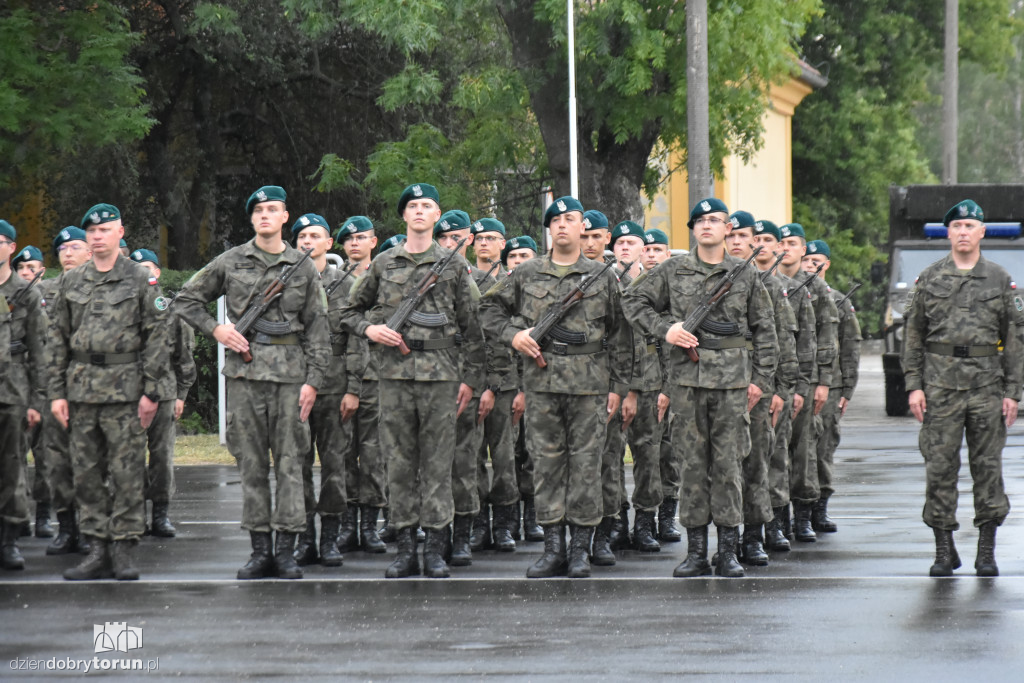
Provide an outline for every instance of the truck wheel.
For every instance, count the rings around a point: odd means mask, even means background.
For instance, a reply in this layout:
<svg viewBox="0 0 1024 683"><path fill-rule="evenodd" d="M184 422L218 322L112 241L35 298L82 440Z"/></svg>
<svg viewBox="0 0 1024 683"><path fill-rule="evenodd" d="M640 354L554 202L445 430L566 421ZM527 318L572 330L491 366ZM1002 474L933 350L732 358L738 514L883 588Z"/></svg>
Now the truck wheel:
<svg viewBox="0 0 1024 683"><path fill-rule="evenodd" d="M885 386L885 407L887 416L902 417L907 415L909 411L908 394L905 387L905 378L901 375L894 375L886 374L884 378Z"/></svg>

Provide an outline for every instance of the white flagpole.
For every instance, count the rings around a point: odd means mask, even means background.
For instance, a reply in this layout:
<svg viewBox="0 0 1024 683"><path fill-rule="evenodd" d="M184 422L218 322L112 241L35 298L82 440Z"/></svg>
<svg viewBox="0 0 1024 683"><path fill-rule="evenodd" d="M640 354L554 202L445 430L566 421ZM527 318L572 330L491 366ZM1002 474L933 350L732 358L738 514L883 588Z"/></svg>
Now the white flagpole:
<svg viewBox="0 0 1024 683"><path fill-rule="evenodd" d="M578 157L577 140L577 112L575 70L574 25L574 11L573 0L567 0L568 12L568 49L569 79L569 131L571 196L579 199Z"/></svg>

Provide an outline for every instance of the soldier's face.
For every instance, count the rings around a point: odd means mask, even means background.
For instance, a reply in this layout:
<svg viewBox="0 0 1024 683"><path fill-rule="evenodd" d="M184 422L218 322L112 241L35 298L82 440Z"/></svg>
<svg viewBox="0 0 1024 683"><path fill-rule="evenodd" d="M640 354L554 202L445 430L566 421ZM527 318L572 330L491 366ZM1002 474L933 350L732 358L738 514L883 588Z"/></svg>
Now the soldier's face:
<svg viewBox="0 0 1024 683"><path fill-rule="evenodd" d="M283 225L288 221L289 215L284 202L278 201L269 201L256 204L251 215L251 223L257 235L264 238L281 237Z"/></svg>
<svg viewBox="0 0 1024 683"><path fill-rule="evenodd" d="M353 234L345 239L342 245L343 250L348 260L360 262L368 258L372 251L377 245L378 241L373 231L367 231Z"/></svg>
<svg viewBox="0 0 1024 683"><path fill-rule="evenodd" d="M754 260L760 267L767 268L774 260L780 251L779 241L772 234L762 234L754 236L754 246L763 246L762 250Z"/></svg>
<svg viewBox="0 0 1024 683"><path fill-rule="evenodd" d="M16 272L23 280L30 281L34 278L37 273L46 269L41 261L21 261L16 268Z"/></svg>
<svg viewBox="0 0 1024 683"><path fill-rule="evenodd" d="M17 249L17 243L4 236L0 236L0 266L9 264L9 260L16 251Z"/></svg>
<svg viewBox="0 0 1024 683"><path fill-rule="evenodd" d="M520 264L532 259L536 257L537 254L531 249L525 248L511 250L507 256L507 268L511 271Z"/></svg>
<svg viewBox="0 0 1024 683"><path fill-rule="evenodd" d="M584 231L581 237L581 248L583 253L588 259L595 260L603 260L604 251L606 246L610 240L610 233L608 229L603 228Z"/></svg>
<svg viewBox="0 0 1024 683"><path fill-rule="evenodd" d="M644 241L640 237L632 236L626 236L617 238L613 246L613 252L617 261L619 264L634 263L641 258L644 246Z"/></svg>
<svg viewBox="0 0 1024 683"><path fill-rule="evenodd" d="M781 262L782 265L789 267L794 265L798 265L806 250L805 241L801 238L797 236L785 237L779 243L782 249L785 253L785 256Z"/></svg>
<svg viewBox="0 0 1024 683"><path fill-rule="evenodd" d="M91 258L91 252L85 242L78 240L62 243L58 248L58 254L61 266L64 272L66 272L83 264Z"/></svg>
<svg viewBox="0 0 1024 683"><path fill-rule="evenodd" d="M124 234L124 230L120 220L97 224L91 224L85 229L87 244L95 256L102 258L118 254L120 250L119 243Z"/></svg>
<svg viewBox="0 0 1024 683"><path fill-rule="evenodd" d="M723 212L713 212L699 217L694 220L694 236L699 245L705 247L716 247L724 242L726 236L732 228L731 222L729 222L727 214Z"/></svg>
<svg viewBox="0 0 1024 683"><path fill-rule="evenodd" d="M643 262L645 269L649 269L668 259L670 255L669 246L658 243L645 245L644 249Z"/></svg>
<svg viewBox="0 0 1024 683"><path fill-rule="evenodd" d="M460 253L464 256L469 245L474 243L474 238L470 233L470 227L458 230L445 232L440 234L435 238L439 245L449 250L453 250L462 238L468 238L466 243L460 248Z"/></svg>
<svg viewBox="0 0 1024 683"><path fill-rule="evenodd" d="M581 244L581 237L584 233L585 227L582 213L578 211L569 211L554 217L550 222L549 227L553 245L560 247L566 247L570 248Z"/></svg>
<svg viewBox="0 0 1024 683"><path fill-rule="evenodd" d="M948 237L951 242L953 251L960 254L972 254L980 249L980 242L983 238L985 233L985 226L983 222L973 219L958 219L950 222L948 229Z"/></svg>
<svg viewBox="0 0 1024 683"><path fill-rule="evenodd" d="M324 255L333 245L333 241L327 230L320 226L311 226L301 230L296 240L296 246L304 252L312 248L311 258L317 258Z"/></svg>
<svg viewBox="0 0 1024 683"><path fill-rule="evenodd" d="M476 234L473 241L475 253L478 259L484 260L492 262L500 257L500 254L506 243L505 239L500 233L491 231Z"/></svg>
<svg viewBox="0 0 1024 683"><path fill-rule="evenodd" d="M749 257L753 249L753 232L752 228L746 227L744 228L733 228L726 237L726 246L729 254L735 257L746 259Z"/></svg>
<svg viewBox="0 0 1024 683"><path fill-rule="evenodd" d="M431 233L436 222L440 219L441 211L437 203L428 198L411 199L406 205L403 214L403 218L410 233Z"/></svg>
<svg viewBox="0 0 1024 683"><path fill-rule="evenodd" d="M802 270L809 273L813 273L817 270L818 266L824 264L822 269L819 274L823 279L830 265L830 260L821 254L810 254L802 257L801 264Z"/></svg>

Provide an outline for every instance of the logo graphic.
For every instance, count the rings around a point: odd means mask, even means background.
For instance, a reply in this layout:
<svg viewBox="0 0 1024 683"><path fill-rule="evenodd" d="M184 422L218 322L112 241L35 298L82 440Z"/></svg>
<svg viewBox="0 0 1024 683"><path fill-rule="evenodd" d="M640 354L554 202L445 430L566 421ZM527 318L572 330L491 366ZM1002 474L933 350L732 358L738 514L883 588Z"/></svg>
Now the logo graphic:
<svg viewBox="0 0 1024 683"><path fill-rule="evenodd" d="M730 219L730 221L734 229L738 229L740 227L739 224L739 219L734 217Z"/></svg>
<svg viewBox="0 0 1024 683"><path fill-rule="evenodd" d="M592 224L589 218L584 218L584 221L585 229L588 230L592 229Z"/></svg>
<svg viewBox="0 0 1024 683"><path fill-rule="evenodd" d="M100 220L99 213L95 212L90 215L90 218L91 222L95 223L99 223L99 218Z"/></svg>
<svg viewBox="0 0 1024 683"><path fill-rule="evenodd" d="M646 241L649 243L653 243L654 241L654 236L649 234L647 235L646 236Z"/></svg>
<svg viewBox="0 0 1024 683"><path fill-rule="evenodd" d="M760 221L756 221L755 224L755 228L757 232L763 232L764 228L763 223Z"/></svg>
<svg viewBox="0 0 1024 683"><path fill-rule="evenodd" d="M257 198L261 201L265 201L267 198L265 191L261 190L257 192Z"/></svg>
<svg viewBox="0 0 1024 683"><path fill-rule="evenodd" d="M443 220L445 221L441 221L441 225L442 229L446 231L450 229L451 226L447 220Z"/></svg>
<svg viewBox="0 0 1024 683"><path fill-rule="evenodd" d="M787 237L791 236L791 233L790 228L784 226L780 230L781 234L783 237Z"/></svg>
<svg viewBox="0 0 1024 683"><path fill-rule="evenodd" d="M164 297L159 297L154 300L154 304L157 310L163 311L168 308L169 301Z"/></svg>
<svg viewBox="0 0 1024 683"><path fill-rule="evenodd" d="M307 226L311 223L310 219L306 216L301 216L300 221L303 226Z"/></svg>
<svg viewBox="0 0 1024 683"><path fill-rule="evenodd" d="M560 211L565 212L567 209L566 205L564 201L557 201L557 206Z"/></svg>
<svg viewBox="0 0 1024 683"><path fill-rule="evenodd" d="M70 234L68 230L66 229L61 231L61 235L62 239L67 240L70 238Z"/></svg>
<svg viewBox="0 0 1024 683"><path fill-rule="evenodd" d="M140 260L142 259L142 255L141 251L137 250L132 254L132 258L136 260Z"/></svg>
<svg viewBox="0 0 1024 683"><path fill-rule="evenodd" d="M419 185L414 185L413 190L414 196L419 197L423 195L423 191Z"/></svg>
<svg viewBox="0 0 1024 683"><path fill-rule="evenodd" d="M481 222L478 221L473 224L473 227L474 231L479 232L483 231L483 226Z"/></svg>
<svg viewBox="0 0 1024 683"><path fill-rule="evenodd" d="M131 627L127 626L126 622L107 622L102 625L94 623L94 652L98 653L107 652L126 652L143 647L143 628Z"/></svg>
<svg viewBox="0 0 1024 683"><path fill-rule="evenodd" d="M967 216L968 214L968 207L965 205L961 205L959 208L959 214L962 216Z"/></svg>
<svg viewBox="0 0 1024 683"><path fill-rule="evenodd" d="M511 249L518 249L519 247L519 243L517 239L513 239L511 242Z"/></svg>
<svg viewBox="0 0 1024 683"><path fill-rule="evenodd" d="M705 201L701 202L701 208L705 211L709 211L711 210L711 206L708 201Z"/></svg>
<svg viewBox="0 0 1024 683"><path fill-rule="evenodd" d="M811 244L807 246L809 247L807 249L809 253L816 253L818 249L816 244L812 243Z"/></svg>

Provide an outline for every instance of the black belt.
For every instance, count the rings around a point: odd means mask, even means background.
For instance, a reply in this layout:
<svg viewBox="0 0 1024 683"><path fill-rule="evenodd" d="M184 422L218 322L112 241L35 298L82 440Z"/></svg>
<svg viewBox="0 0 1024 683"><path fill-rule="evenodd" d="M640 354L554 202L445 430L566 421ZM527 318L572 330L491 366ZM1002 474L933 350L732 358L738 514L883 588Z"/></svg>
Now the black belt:
<svg viewBox="0 0 1024 683"><path fill-rule="evenodd" d="M584 355L598 353L606 348L604 341L599 341L582 344L568 344L560 342L550 341L543 346L544 351L557 355L567 356L570 355Z"/></svg>
<svg viewBox="0 0 1024 683"><path fill-rule="evenodd" d="M139 362L140 356L138 352L116 353L96 353L81 351L72 351L72 359L81 363L86 363L98 366L126 364Z"/></svg>
<svg viewBox="0 0 1024 683"><path fill-rule="evenodd" d="M988 357L998 355L998 346L993 344L981 345L957 345L933 342L929 342L926 346L927 352L935 354L960 358L967 358Z"/></svg>
<svg viewBox="0 0 1024 683"><path fill-rule="evenodd" d="M697 348L708 350L720 350L740 348L748 348L748 341L742 336L733 337L706 339L701 339Z"/></svg>
<svg viewBox="0 0 1024 683"><path fill-rule="evenodd" d="M453 336L439 339L405 339L405 343L409 349L414 351L433 350L439 350L456 347L456 338Z"/></svg>
<svg viewBox="0 0 1024 683"><path fill-rule="evenodd" d="M655 337L649 337L645 340L646 346L646 350L648 354L655 354L661 350L661 341L656 339Z"/></svg>

